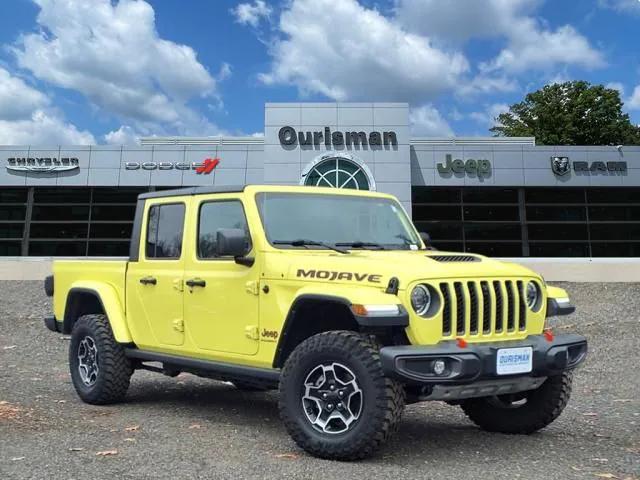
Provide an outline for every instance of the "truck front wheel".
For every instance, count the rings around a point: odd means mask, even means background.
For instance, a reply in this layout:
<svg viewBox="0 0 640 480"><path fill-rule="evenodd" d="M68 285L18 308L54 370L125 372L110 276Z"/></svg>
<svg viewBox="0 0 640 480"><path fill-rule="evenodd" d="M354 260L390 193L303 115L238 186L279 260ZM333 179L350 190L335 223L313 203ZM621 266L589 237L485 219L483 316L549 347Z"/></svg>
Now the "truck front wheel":
<svg viewBox="0 0 640 480"><path fill-rule="evenodd" d="M396 428L404 407L404 390L401 384L383 376L379 355L379 346L371 337L348 331L331 331L312 336L297 346L287 360L282 371L280 383L280 414L286 428L296 443L306 451L318 457L341 460L352 460L364 458L374 453Z"/></svg>
<svg viewBox="0 0 640 480"><path fill-rule="evenodd" d="M544 428L555 420L563 411L570 397L572 385L572 372L566 372L560 375L550 377L537 389L520 393L470 399L462 402L461 406L466 415L477 425L486 431L513 434L529 434Z"/></svg>
<svg viewBox="0 0 640 480"><path fill-rule="evenodd" d="M83 401L90 404L100 405L114 403L123 399L128 388L133 369L130 360L125 356L124 349L115 339L108 321L105 315L98 314L82 315L75 323L72 330L69 354L69 362L72 381L76 391Z"/></svg>

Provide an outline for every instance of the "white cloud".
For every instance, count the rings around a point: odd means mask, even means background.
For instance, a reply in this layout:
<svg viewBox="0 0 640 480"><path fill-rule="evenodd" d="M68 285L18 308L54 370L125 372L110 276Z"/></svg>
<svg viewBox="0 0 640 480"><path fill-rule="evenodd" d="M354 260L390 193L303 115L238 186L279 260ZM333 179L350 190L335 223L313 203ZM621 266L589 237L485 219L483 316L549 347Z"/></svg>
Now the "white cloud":
<svg viewBox="0 0 640 480"><path fill-rule="evenodd" d="M602 8L606 8L615 10L621 13L625 13L640 14L640 2L637 0L598 0L598 5Z"/></svg>
<svg viewBox="0 0 640 480"><path fill-rule="evenodd" d="M562 71L557 72L549 79L547 83L550 84L560 84L565 83L571 80L571 79L566 69L560 70Z"/></svg>
<svg viewBox="0 0 640 480"><path fill-rule="evenodd" d="M640 85L639 85L634 88L634 90L631 95L625 102L626 107L633 110L640 110Z"/></svg>
<svg viewBox="0 0 640 480"><path fill-rule="evenodd" d="M586 38L569 25L560 26L556 31L545 28L532 14L537 7L541 4L541 0L459 0L455 1L425 0L396 0L396 19L412 32L433 36L443 43L460 44L474 38L495 38L506 39L508 45L500 51L496 58L484 64L484 71L501 70L511 74L521 73L530 70L547 70L560 65L573 65L589 68L599 67L605 64L602 54L591 46Z"/></svg>
<svg viewBox="0 0 640 480"><path fill-rule="evenodd" d="M235 16L238 23L246 25L248 24L254 27L257 27L260 21L264 18L268 18L272 12L272 8L262 0L255 0L253 4L247 3L240 3L236 8L231 9L231 13Z"/></svg>
<svg viewBox="0 0 640 480"><path fill-rule="evenodd" d="M410 110L409 120L412 135L439 137L452 137L454 133L450 126L435 107L429 104L427 104L414 108Z"/></svg>
<svg viewBox="0 0 640 480"><path fill-rule="evenodd" d="M61 118L41 110L37 110L32 113L31 118L10 121L4 120L0 120L0 144L7 145L25 145L29 144L48 145L75 145L96 144L95 139L92 134L85 130L81 131L77 129L74 125L65 122Z"/></svg>
<svg viewBox="0 0 640 480"><path fill-rule="evenodd" d="M518 90L518 83L515 79L502 75L495 76L484 73L480 73L475 77L468 81L461 82L456 91L457 95L465 96L511 92Z"/></svg>
<svg viewBox="0 0 640 480"><path fill-rule="evenodd" d="M446 42L461 43L472 38L487 38L506 35L511 32L514 23L534 9L540 0L459 0L453 1L431 0L396 0L396 17L400 23L413 32L420 34L434 36Z"/></svg>
<svg viewBox="0 0 640 480"><path fill-rule="evenodd" d="M59 113L50 107L51 102L48 96L36 89L28 85L21 79L13 75L5 69L0 67L0 143L9 145L40 144L56 145L63 144L87 144L96 143L93 135L87 131L79 131L76 126L65 121Z"/></svg>
<svg viewBox="0 0 640 480"><path fill-rule="evenodd" d="M625 91L624 85L620 82L610 82L605 85L606 87L607 88L617 90L620 94L621 98L622 96L623 98Z"/></svg>
<svg viewBox="0 0 640 480"><path fill-rule="evenodd" d="M6 70L0 67L0 119L7 120L11 120L23 118L30 116L35 109L44 107L49 104L49 100L46 95L28 85L21 79L12 75Z"/></svg>
<svg viewBox="0 0 640 480"><path fill-rule="evenodd" d="M484 126L490 127L494 126L497 122L497 117L502 113L506 113L509 109L509 105L502 103L495 103L486 107L485 111L477 111L469 113L469 118Z"/></svg>
<svg viewBox="0 0 640 480"><path fill-rule="evenodd" d="M569 25L562 26L555 31L541 30L533 19L526 19L521 22L518 30L514 30L507 48L503 49L494 60L484 65L486 70L502 70L512 73L520 73L530 70L548 70L559 65L573 65L591 69L604 66L605 62L600 52L592 48L588 40Z"/></svg>
<svg viewBox="0 0 640 480"><path fill-rule="evenodd" d="M20 66L31 71L35 77L60 87L72 89L82 93L95 106L129 123L150 128L158 125L182 133L189 133L193 127L198 128L206 120L185 104L190 98L216 94L216 81L198 60L192 48L160 38L156 30L153 8L145 1L120 0L117 4L107 0L35 0L40 9L37 19L41 32L22 36L13 50Z"/></svg>
<svg viewBox="0 0 640 480"><path fill-rule="evenodd" d="M105 142L109 144L124 145L135 145L139 144L140 135L136 133L132 127L126 125L122 125L116 130L109 132L103 136Z"/></svg>
<svg viewBox="0 0 640 480"><path fill-rule="evenodd" d="M428 38L406 32L396 24L376 11L365 8L354 0L293 0L280 17L279 28L282 35L271 47L273 62L270 72L261 75L260 79L267 84L293 84L303 93L319 93L338 101L360 99L424 101L454 87L469 65L462 54L437 49Z"/></svg>

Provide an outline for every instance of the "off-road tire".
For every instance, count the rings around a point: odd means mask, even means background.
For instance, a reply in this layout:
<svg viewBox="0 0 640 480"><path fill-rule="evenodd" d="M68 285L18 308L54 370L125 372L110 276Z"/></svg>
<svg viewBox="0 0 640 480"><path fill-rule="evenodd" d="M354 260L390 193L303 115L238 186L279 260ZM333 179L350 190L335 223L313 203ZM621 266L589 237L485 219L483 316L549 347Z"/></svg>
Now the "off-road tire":
<svg viewBox="0 0 640 480"><path fill-rule="evenodd" d="M304 450L317 457L339 460L356 460L371 456L390 436L396 429L402 414L405 402L405 392L401 384L383 375L379 353L380 346L373 337L349 331L331 331L312 336L297 346L287 360L281 373L279 406L280 416L287 430L296 443ZM324 362L340 362L354 373L362 392L362 403L360 416L346 432L337 434L331 434L318 431L314 428L304 412L302 399L305 379L314 368Z"/></svg>
<svg viewBox="0 0 640 480"><path fill-rule="evenodd" d="M124 399L128 388L133 370L132 363L125 355L123 346L115 341L107 316L100 314L82 315L74 325L72 331L69 352L69 364L72 381L77 393L84 402L96 405L104 405L118 402ZM94 384L90 386L85 385L80 375L78 367L79 362L78 355L79 343L87 336L92 338L95 343L98 352L97 357L98 373Z"/></svg>
<svg viewBox="0 0 640 480"><path fill-rule="evenodd" d="M551 423L561 414L569 400L572 388L572 372L566 372L560 375L549 377L540 387L527 393L527 401L524 405L507 408L498 406L489 398L478 398L466 400L461 403L461 407L470 420L485 431L513 434L531 434L545 427Z"/></svg>

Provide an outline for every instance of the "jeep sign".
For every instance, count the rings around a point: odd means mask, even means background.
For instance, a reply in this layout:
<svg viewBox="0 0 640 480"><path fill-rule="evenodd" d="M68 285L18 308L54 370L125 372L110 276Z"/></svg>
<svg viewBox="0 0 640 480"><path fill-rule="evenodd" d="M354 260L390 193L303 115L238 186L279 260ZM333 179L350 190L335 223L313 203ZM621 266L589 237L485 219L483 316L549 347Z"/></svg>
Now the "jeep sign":
<svg viewBox="0 0 640 480"><path fill-rule="evenodd" d="M488 176L491 174L491 162L487 159L476 159L470 158L465 161L461 159L452 159L452 154L446 154L444 163L437 163L437 169L440 174L464 174L481 177Z"/></svg>

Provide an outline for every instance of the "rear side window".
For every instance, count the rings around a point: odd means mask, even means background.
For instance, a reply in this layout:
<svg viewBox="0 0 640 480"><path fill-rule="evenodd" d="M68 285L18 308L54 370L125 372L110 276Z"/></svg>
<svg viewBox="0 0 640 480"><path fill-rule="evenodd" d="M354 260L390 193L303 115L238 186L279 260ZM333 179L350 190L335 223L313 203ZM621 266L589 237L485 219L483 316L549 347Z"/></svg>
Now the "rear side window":
<svg viewBox="0 0 640 480"><path fill-rule="evenodd" d="M241 229L245 231L247 239L246 251L251 250L249 231L243 207L240 201L234 200L232 201L220 201L205 203L200 208L198 236L198 257L202 259L216 258L216 251L217 231L220 229Z"/></svg>
<svg viewBox="0 0 640 480"><path fill-rule="evenodd" d="M161 205L155 205L150 208L148 214L146 248L146 258L171 259L178 259L181 255L182 241L184 225L185 209L184 204L163 204Z"/></svg>

